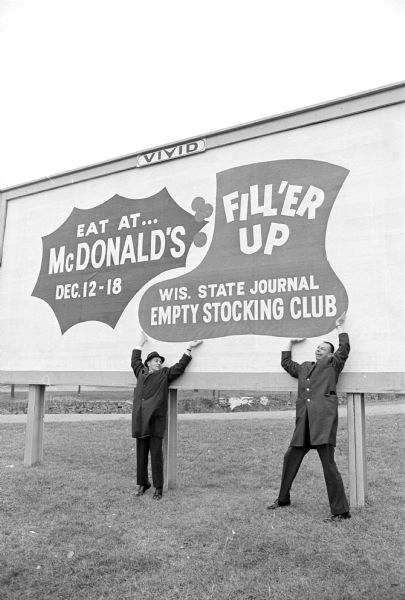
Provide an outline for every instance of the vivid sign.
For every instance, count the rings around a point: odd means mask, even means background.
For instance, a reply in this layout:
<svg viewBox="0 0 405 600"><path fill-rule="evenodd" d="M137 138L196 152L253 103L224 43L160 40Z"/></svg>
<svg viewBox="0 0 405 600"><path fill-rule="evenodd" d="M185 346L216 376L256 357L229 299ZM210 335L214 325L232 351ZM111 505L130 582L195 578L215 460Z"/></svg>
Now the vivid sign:
<svg viewBox="0 0 405 600"><path fill-rule="evenodd" d="M146 334L163 341L183 341L199 338L205 339L244 334L284 336L318 336L333 330L336 318L348 308L347 292L327 260L325 238L329 216L338 193L348 174L348 170L326 162L296 159L256 163L237 167L218 173L214 235L207 251L207 237L202 230L213 213L212 203L199 197L192 202L193 215L181 208L165 189L150 198L132 199L115 196L100 206L86 210L75 209L59 229L43 239L43 255L40 273L33 295L43 299L50 305L58 319L62 333L77 323L89 320L99 320L114 327L128 303L151 280L172 269L185 266L191 243L204 250L205 257L195 269L179 277L158 281L146 290L140 300L139 321Z"/></svg>
<svg viewBox="0 0 405 600"><path fill-rule="evenodd" d="M145 167L157 163L184 157L188 155L203 152L205 149L205 140L198 140L193 142L189 142L169 147L163 148L139 155L137 158L136 167Z"/></svg>

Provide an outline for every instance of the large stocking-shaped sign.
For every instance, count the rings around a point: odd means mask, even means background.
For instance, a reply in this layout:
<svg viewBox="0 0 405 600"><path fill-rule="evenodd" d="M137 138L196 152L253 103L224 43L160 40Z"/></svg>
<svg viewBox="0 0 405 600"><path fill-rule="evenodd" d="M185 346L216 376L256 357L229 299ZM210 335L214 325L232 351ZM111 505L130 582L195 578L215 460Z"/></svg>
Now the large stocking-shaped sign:
<svg viewBox="0 0 405 600"><path fill-rule="evenodd" d="M158 340L179 341L197 338L210 338L246 334L285 336L317 336L333 330L336 318L348 308L348 294L327 260L325 240L328 220L336 197L348 173L346 169L324 162L309 160L282 160L252 164L234 168L218 173L215 230L210 248L202 263L193 271L182 277L156 284L148 289L140 302L140 322L145 331Z"/></svg>

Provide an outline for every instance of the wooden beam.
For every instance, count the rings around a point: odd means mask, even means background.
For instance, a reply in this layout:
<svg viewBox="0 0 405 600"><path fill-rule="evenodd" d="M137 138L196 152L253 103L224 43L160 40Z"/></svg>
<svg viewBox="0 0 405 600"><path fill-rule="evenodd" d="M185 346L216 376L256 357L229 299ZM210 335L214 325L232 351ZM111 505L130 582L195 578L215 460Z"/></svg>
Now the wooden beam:
<svg viewBox="0 0 405 600"><path fill-rule="evenodd" d="M287 373L275 372L252 372L248 373L234 372L186 372L176 380L176 388L182 390L204 389L217 390L252 390L278 392L296 392L296 382ZM128 387L132 389L134 385L134 375L128 371L4 371L0 369L0 385L14 384L23 385L36 384L50 386L64 385L75 386L95 386ZM356 372L343 372L339 378L339 393L405 393L405 372L376 372L372 373Z"/></svg>
<svg viewBox="0 0 405 600"><path fill-rule="evenodd" d="M356 454L357 486L357 506L365 506L365 504L367 493L367 475L366 452L365 412L364 394L356 393L358 394L354 394L355 410Z"/></svg>
<svg viewBox="0 0 405 600"><path fill-rule="evenodd" d="M266 136L277 134L299 128L386 107L404 102L405 90L403 81L335 99L250 122L208 133L196 137L184 138L171 142L170 147L205 138L207 150ZM168 145L145 148L136 153L60 173L53 174L41 179L12 186L1 190L0 197L4 202L29 195L38 193L122 172L136 168L138 155L155 152ZM0 228L0 253L2 233Z"/></svg>
<svg viewBox="0 0 405 600"><path fill-rule="evenodd" d="M354 394L347 394L347 424L348 428L349 462L349 486L350 502L352 506L356 506L357 496L357 489L356 466L355 443L355 428L354 405Z"/></svg>
<svg viewBox="0 0 405 600"><path fill-rule="evenodd" d="M365 506L367 494L367 474L366 451L365 412L364 393L349 393L347 396L347 411L348 425L349 447L349 477L350 503L352 507L361 507Z"/></svg>
<svg viewBox="0 0 405 600"><path fill-rule="evenodd" d="M176 487L177 481L177 389L169 389L168 408L167 429L164 441L164 473L165 489L171 489Z"/></svg>
<svg viewBox="0 0 405 600"><path fill-rule="evenodd" d="M28 408L26 432L26 438L24 460L25 466L33 466L37 464L41 464L43 459L43 430L45 406L45 385L29 385L28 400Z"/></svg>
<svg viewBox="0 0 405 600"><path fill-rule="evenodd" d="M0 265L2 264L3 248L5 233L6 224L7 206L7 201L3 194L0 191Z"/></svg>

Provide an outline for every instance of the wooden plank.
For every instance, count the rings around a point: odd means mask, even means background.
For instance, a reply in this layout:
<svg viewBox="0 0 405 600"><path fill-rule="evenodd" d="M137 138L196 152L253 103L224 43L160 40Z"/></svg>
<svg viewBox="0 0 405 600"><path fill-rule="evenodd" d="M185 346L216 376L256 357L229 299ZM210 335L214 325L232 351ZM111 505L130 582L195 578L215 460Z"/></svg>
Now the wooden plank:
<svg viewBox="0 0 405 600"><path fill-rule="evenodd" d="M287 112L254 122L223 130L213 134L205 134L207 150L229 144L283 132L313 125L336 119L342 118L404 102L404 95L405 89L403 83L393 85L346 97L336 99L325 103Z"/></svg>
<svg viewBox="0 0 405 600"><path fill-rule="evenodd" d="M177 481L177 389L170 389L169 392L168 421L168 446L167 469L167 481L168 489L176 487Z"/></svg>
<svg viewBox="0 0 405 600"><path fill-rule="evenodd" d="M368 490L368 484L367 465L366 442L366 431L365 408L365 401L364 394L361 394L361 423L363 434L363 451L364 463L363 461L364 469L363 477L364 481L364 489L365 501L367 500Z"/></svg>
<svg viewBox="0 0 405 600"><path fill-rule="evenodd" d="M45 385L29 385L28 402L28 408L26 432L26 439L24 459L25 466L33 466L42 463L43 457L43 430L45 406Z"/></svg>
<svg viewBox="0 0 405 600"><path fill-rule="evenodd" d="M172 489L176 487L177 481L177 389L170 389L169 392L168 407L167 430L165 438L164 449L165 449L164 470L165 489Z"/></svg>
<svg viewBox="0 0 405 600"><path fill-rule="evenodd" d="M354 406L354 393L349 393L347 397L347 421L348 433L349 455L349 493L351 506L357 506L357 488L356 465L355 423Z"/></svg>
<svg viewBox="0 0 405 600"><path fill-rule="evenodd" d="M365 427L364 404L364 394L354 394L355 435L356 473L357 500L356 507L362 507L365 505L366 495L366 483L367 479L366 468L365 439Z"/></svg>
<svg viewBox="0 0 405 600"><path fill-rule="evenodd" d="M207 150L255 138L274 134L356 114L404 102L405 87L404 82L400 82L310 106L271 116L263 119L200 135L171 142L170 146L188 143L197 139L206 138ZM3 200L7 201L33 194L75 184L80 182L107 176L136 168L138 155L154 152L169 145L153 147L139 152L57 174L33 181L2 189ZM190 155L185 160L192 160L194 155ZM0 234L0 252L1 250L1 232Z"/></svg>
<svg viewBox="0 0 405 600"><path fill-rule="evenodd" d="M184 390L188 389L247 390L255 390L273 392L283 391L296 393L296 382L288 374L281 372L281 367L279 373L273 373L209 372L186 372L176 380L176 388ZM134 375L129 371L10 371L0 370L0 384L4 385L8 384L27 385L31 384L56 385L126 387L134 387ZM405 372L367 372L343 372L339 379L338 393L405 393Z"/></svg>
<svg viewBox="0 0 405 600"><path fill-rule="evenodd" d="M6 224L7 205L7 201L3 194L0 193L0 266L2 262L3 246Z"/></svg>
<svg viewBox="0 0 405 600"><path fill-rule="evenodd" d="M367 474L366 451L365 409L364 394L360 393L348 394L347 410L348 420L349 454L349 479L350 505L357 508L365 506L367 494Z"/></svg>

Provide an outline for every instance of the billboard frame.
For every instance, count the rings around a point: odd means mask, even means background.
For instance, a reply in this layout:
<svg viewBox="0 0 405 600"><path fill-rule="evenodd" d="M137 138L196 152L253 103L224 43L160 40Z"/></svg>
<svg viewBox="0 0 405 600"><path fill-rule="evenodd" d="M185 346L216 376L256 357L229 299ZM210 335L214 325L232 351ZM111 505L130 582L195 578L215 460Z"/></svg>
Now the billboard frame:
<svg viewBox="0 0 405 600"><path fill-rule="evenodd" d="M405 81L393 84L252 122L203 135L181 140L168 145L155 147L132 154L46 177L30 182L6 188L0 191L0 274L4 236L7 224L7 207L8 203L21 198L39 193L138 168L149 168L138 166L138 160L140 156L170 147L190 144L197 140L205 139L204 152L215 148L347 117L399 104L405 103ZM91 371L5 371L0 369L0 383L5 384L64 385L84 385L125 386L132 385L134 381L131 371L111 371L107 372ZM275 391L293 391L295 387L286 373L210 373L210 384L213 389L271 389ZM387 372L381 373L359 372L357 373L343 373L339 385L340 391L362 393L369 392L380 393L405 391L405 372ZM185 389L205 388L206 373L185 373L176 383L176 388ZM172 160L188 160L186 156Z"/></svg>

